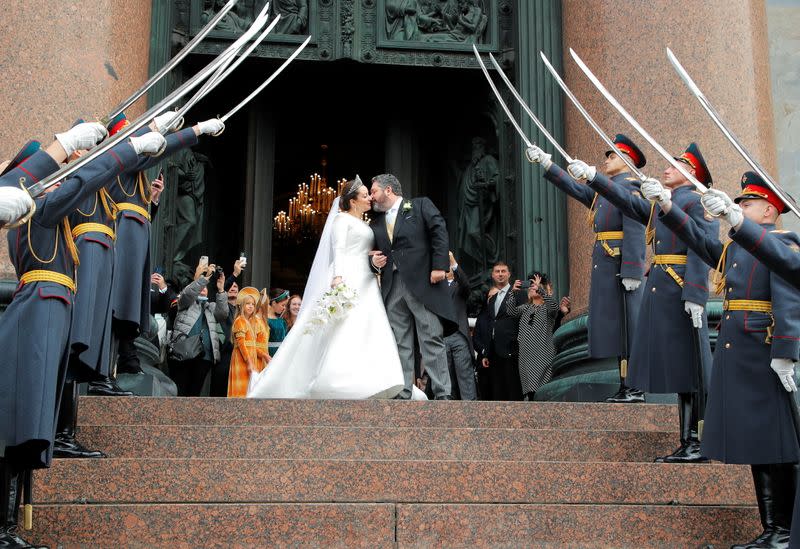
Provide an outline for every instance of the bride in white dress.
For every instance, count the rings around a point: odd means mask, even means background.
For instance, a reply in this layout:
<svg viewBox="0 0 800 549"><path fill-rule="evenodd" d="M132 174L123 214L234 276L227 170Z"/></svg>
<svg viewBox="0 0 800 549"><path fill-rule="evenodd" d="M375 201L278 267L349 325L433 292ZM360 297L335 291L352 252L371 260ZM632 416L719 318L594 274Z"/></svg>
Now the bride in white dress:
<svg viewBox="0 0 800 549"><path fill-rule="evenodd" d="M247 397L261 398L363 399L368 398L393 398L404 388L404 378L393 333L388 321L376 277L369 267L369 254L374 248L374 234L361 215L370 210L371 204L367 188L356 175L356 180L349 182L341 198L344 211L339 211L340 198L335 199L328 217L310 274L297 320L273 359L251 382ZM343 320L321 327L309 324L318 300L326 291L341 281L358 292L356 305Z"/></svg>

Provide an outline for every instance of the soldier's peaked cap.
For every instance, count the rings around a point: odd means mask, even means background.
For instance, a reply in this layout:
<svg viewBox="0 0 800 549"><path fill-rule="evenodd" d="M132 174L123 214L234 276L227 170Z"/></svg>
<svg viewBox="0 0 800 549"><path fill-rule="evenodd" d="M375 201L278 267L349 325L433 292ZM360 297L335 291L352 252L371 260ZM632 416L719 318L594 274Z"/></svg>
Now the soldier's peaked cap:
<svg viewBox="0 0 800 549"><path fill-rule="evenodd" d="M646 157L636 144L629 138L625 135L620 133L615 136L613 141L617 150L617 151L608 150L605 154L607 158L612 152L622 152L628 155L634 163L634 166L640 169L646 165Z"/></svg>
<svg viewBox="0 0 800 549"><path fill-rule="evenodd" d="M21 164L41 148L41 142L32 140L27 142L2 171L0 175L4 175Z"/></svg>
<svg viewBox="0 0 800 549"><path fill-rule="evenodd" d="M695 170L695 176L698 181L706 185L711 185L713 181L712 177L698 145L692 141L685 151L680 157L673 157L677 160L686 164Z"/></svg>

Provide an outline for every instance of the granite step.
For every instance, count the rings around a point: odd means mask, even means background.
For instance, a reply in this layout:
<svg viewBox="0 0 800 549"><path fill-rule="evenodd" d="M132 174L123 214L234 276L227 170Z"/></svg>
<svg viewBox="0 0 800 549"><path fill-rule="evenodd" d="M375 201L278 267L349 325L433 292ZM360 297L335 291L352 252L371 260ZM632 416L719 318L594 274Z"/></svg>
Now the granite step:
<svg viewBox="0 0 800 549"><path fill-rule="evenodd" d="M537 547L669 549L699 547L709 544L725 548L734 542L752 538L760 530L757 510L752 507L720 506L598 505L537 505L392 504L388 503L352 504L309 503L251 504L100 505L38 505L35 512L34 531L27 534L30 540L68 549L81 547L216 548L292 546L396 548L435 547Z"/></svg>
<svg viewBox="0 0 800 549"><path fill-rule="evenodd" d="M326 502L349 503L392 502L452 503L536 503L615 504L754 505L750 468L717 464L685 465L638 463L523 462L511 461L281 460L251 459L116 459L79 460L55 460L52 468L35 472L35 490L37 503L201 503Z"/></svg>
<svg viewBox="0 0 800 549"><path fill-rule="evenodd" d="M299 426L187 426L143 425L100 426L90 425L79 427L78 438L87 447L101 449L111 457L137 458L268 459L374 459L401 460L570 461L652 462L654 457L671 453L678 444L677 433L650 431L602 431L535 429L383 427Z"/></svg>
<svg viewBox="0 0 800 549"><path fill-rule="evenodd" d="M114 397L86 397L80 399L78 425L224 425L303 426L485 428L611 430L634 431L675 431L677 427L677 410L673 405L539 402L441 401L415 402L388 400L339 401L333 400L275 400L206 398Z"/></svg>

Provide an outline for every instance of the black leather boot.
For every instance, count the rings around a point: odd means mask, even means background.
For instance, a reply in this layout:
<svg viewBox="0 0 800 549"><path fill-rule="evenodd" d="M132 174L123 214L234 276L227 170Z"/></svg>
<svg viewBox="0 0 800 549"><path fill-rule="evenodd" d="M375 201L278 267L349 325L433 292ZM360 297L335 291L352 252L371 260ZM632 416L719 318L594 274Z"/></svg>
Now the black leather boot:
<svg viewBox="0 0 800 549"><path fill-rule="evenodd" d="M76 382L67 382L64 386L62 397L60 404L56 436L55 434L53 457L58 458L100 458L107 456L99 450L90 450L78 442L75 437L77 420L78 398L78 388Z"/></svg>
<svg viewBox="0 0 800 549"><path fill-rule="evenodd" d="M48 549L47 546L40 546L31 544L17 535L18 525L17 519L19 512L22 491L21 482L22 474L16 472L7 464L0 462L0 514L0 548L5 549Z"/></svg>
<svg viewBox="0 0 800 549"><path fill-rule="evenodd" d="M641 403L645 401L644 393L640 390L631 388L626 385L625 380L622 376L622 367L620 364L620 384L617 393L605 399L605 402L612 403Z"/></svg>
<svg viewBox="0 0 800 549"><path fill-rule="evenodd" d="M701 463L709 461L706 457L702 456L700 449L700 443L697 432L697 418L696 395L693 393L682 393L678 395L679 397L679 410L683 410L679 415L681 423L681 446L672 454L663 458L663 462L668 463Z"/></svg>
<svg viewBox="0 0 800 549"><path fill-rule="evenodd" d="M772 464L770 465L755 465L751 467L759 510L763 530L762 534L750 542L731 547L737 549L783 549L789 547L790 528L794 502L795 484L797 477L797 464Z"/></svg>
<svg viewBox="0 0 800 549"><path fill-rule="evenodd" d="M109 377L106 377L99 381L93 381L88 384L88 394L94 396L134 396L133 392L124 390L119 387L113 379Z"/></svg>

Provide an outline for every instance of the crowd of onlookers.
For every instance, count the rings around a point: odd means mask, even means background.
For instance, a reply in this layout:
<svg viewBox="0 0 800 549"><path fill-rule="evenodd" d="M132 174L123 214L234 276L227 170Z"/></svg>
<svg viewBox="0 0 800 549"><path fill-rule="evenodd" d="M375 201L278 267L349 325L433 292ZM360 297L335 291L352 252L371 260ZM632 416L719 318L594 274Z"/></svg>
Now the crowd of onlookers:
<svg viewBox="0 0 800 549"><path fill-rule="evenodd" d="M242 397L246 395L251 374L266 368L295 322L302 302L301 296L280 288L259 290L241 285L241 276L247 262L243 257L235 261L230 275L204 257L198 265L192 281L182 288L171 288L160 271L153 273L151 279L151 306L158 328L158 342L162 350L162 367L175 383L179 396L219 396ZM492 267L490 287L481 300L482 306L476 318L468 319L467 305L471 292L470 281L451 252L447 283L459 317L459 324L445 335L453 398L467 400L533 400L536 391L550 380L555 352L552 334L570 309L569 297L563 297L557 302L547 273L531 272L526 280L513 280L507 263L499 262ZM420 365L417 386L429 391L424 365Z"/></svg>
<svg viewBox="0 0 800 549"><path fill-rule="evenodd" d="M242 287L241 276L247 262L243 257L234 262L231 274L226 277L224 270L203 257L197 267L192 281L180 289L171 287L160 272L153 273L151 279L151 311L155 316L158 336L150 338L162 349L162 367L175 383L178 396L245 396L250 373L259 372L265 368L296 321L302 298L280 288L258 290L253 287Z"/></svg>

